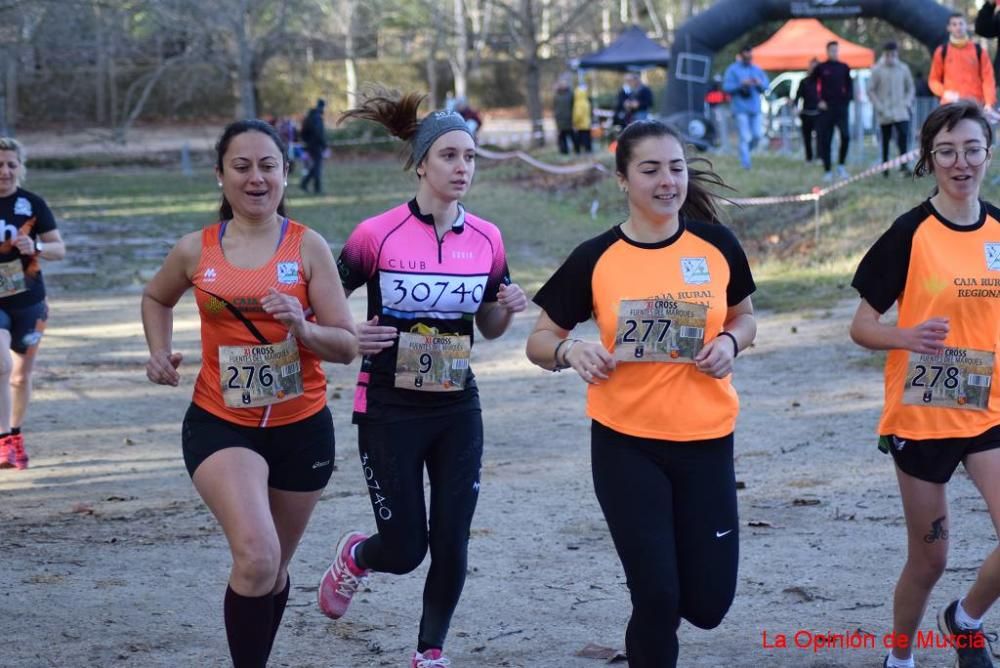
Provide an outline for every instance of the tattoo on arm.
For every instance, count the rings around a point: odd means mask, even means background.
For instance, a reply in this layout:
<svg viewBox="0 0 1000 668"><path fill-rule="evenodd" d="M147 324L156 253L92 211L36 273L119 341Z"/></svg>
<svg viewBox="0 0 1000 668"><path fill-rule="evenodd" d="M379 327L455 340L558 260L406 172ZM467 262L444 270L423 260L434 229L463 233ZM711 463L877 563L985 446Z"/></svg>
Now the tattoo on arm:
<svg viewBox="0 0 1000 668"><path fill-rule="evenodd" d="M946 520L946 516L942 516L932 522L930 532L924 536L924 543L932 543L941 540L947 540L949 531L942 526Z"/></svg>

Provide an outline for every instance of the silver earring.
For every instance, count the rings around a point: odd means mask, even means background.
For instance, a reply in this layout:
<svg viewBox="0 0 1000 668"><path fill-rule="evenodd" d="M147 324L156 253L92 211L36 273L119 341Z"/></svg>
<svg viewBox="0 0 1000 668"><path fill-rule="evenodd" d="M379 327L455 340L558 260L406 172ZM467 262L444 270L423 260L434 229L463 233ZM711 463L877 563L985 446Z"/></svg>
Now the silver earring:
<svg viewBox="0 0 1000 668"><path fill-rule="evenodd" d="M218 183L217 181L217 185L220 189L223 185L221 181L220 180Z"/></svg>
<svg viewBox="0 0 1000 668"><path fill-rule="evenodd" d="M288 181L286 180L285 179L283 183L284 187L287 187L288 185Z"/></svg>

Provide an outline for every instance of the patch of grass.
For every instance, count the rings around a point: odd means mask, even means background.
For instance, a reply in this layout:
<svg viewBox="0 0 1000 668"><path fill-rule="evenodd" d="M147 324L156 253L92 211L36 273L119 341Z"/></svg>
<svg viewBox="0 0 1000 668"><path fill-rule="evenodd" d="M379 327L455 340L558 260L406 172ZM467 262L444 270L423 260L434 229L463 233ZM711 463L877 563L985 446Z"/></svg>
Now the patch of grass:
<svg viewBox="0 0 1000 668"><path fill-rule="evenodd" d="M776 263L763 264L754 274L758 289L753 298L755 308L781 312L828 309L843 299L856 297L857 293L851 288L850 283L853 272L846 261L812 267L805 267Z"/></svg>
<svg viewBox="0 0 1000 668"><path fill-rule="evenodd" d="M867 370L882 371L885 367L887 356L887 351L870 351L868 355L851 360L851 365L858 369Z"/></svg>

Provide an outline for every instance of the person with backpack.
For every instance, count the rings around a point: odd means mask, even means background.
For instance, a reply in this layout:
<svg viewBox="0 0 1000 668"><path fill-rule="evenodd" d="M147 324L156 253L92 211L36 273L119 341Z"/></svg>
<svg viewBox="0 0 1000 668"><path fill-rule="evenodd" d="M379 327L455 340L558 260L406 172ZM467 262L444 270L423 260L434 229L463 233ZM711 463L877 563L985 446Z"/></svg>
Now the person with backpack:
<svg viewBox="0 0 1000 668"><path fill-rule="evenodd" d="M322 171L323 155L327 146L325 128L323 118L325 99L318 99L315 107L309 111L303 121L300 136L310 160L309 168L300 183L300 187L304 192L309 193L308 185L311 181L314 185L315 194L322 194Z"/></svg>
<svg viewBox="0 0 1000 668"><path fill-rule="evenodd" d="M992 108L997 102L994 68L987 54L984 58L982 46L973 43L968 34L968 26L965 18L961 13L955 12L950 15L948 23L949 38L935 49L927 82L933 93L941 99L942 104L954 102L965 98L974 100L980 104Z"/></svg>

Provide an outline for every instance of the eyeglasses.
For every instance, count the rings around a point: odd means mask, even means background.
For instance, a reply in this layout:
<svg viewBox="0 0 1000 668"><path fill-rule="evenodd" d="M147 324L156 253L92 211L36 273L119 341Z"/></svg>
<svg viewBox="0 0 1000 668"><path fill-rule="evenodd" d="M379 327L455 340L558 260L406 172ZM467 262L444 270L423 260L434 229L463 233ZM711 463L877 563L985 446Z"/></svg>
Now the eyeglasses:
<svg viewBox="0 0 1000 668"><path fill-rule="evenodd" d="M936 165L943 168L951 168L956 164L959 154L963 155L966 163L972 167L982 166L988 157L989 151L986 147L977 146L960 151L950 147L932 150L930 153Z"/></svg>

